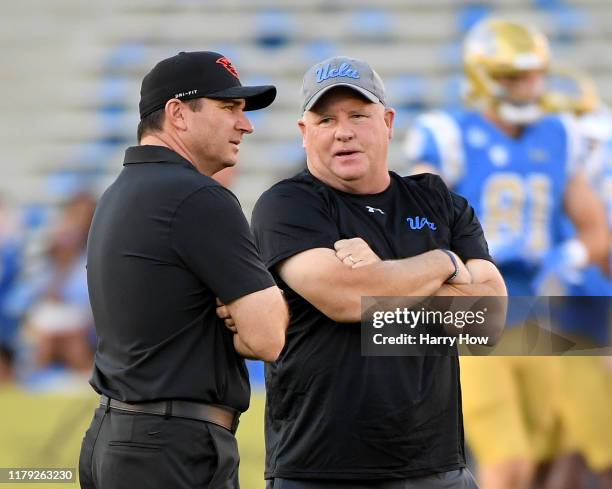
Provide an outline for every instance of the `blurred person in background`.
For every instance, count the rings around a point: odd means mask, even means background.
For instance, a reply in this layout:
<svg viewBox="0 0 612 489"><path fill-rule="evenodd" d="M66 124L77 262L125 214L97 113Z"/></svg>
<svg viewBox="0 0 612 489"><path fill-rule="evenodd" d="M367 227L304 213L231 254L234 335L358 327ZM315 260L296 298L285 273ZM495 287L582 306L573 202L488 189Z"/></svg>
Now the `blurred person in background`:
<svg viewBox="0 0 612 489"><path fill-rule="evenodd" d="M2 343L0 346L0 385L5 384L11 383L15 380L14 363L14 352L12 348L6 343Z"/></svg>
<svg viewBox="0 0 612 489"><path fill-rule="evenodd" d="M570 466L573 470L574 487L585 487L587 467L598 474L601 487L607 489L612 488L612 425L609 420L612 403L612 365L609 357L571 357L563 359L561 374L564 380L560 385L558 408L561 444L559 460L555 464L558 473ZM543 106L551 112L568 113L576 116L584 147L581 164L591 183L605 203L609 229L612 233L612 113L600 100L595 82L585 74L573 68L564 68L551 75ZM555 315L555 324L562 332L587 338L597 346L608 346L610 342L612 281L610 277L610 260L604 260L601 264L589 266L565 285L570 296L561 303ZM574 230L569 226L563 229L570 238ZM564 466L563 462L569 459L573 462Z"/></svg>
<svg viewBox="0 0 612 489"><path fill-rule="evenodd" d="M19 320L9 313L6 302L17 281L21 267L21 236L18 218L2 196L0 196L0 383L13 381L14 374L15 341Z"/></svg>
<svg viewBox="0 0 612 489"><path fill-rule="evenodd" d="M602 261L608 252L608 237L603 206L579 165L580 135L571 117L545 114L541 106L550 56L546 36L526 25L499 19L486 19L471 29L464 43L464 64L467 81L465 96L469 108L454 112L438 111L420 116L409 133L406 148L414 173L438 172L453 189L471 201L481 221L494 258L504 277L510 296L532 296L544 293L550 271L570 278L590 264ZM554 456L553 437L555 419L552 386L557 379L558 367L554 358L503 357L465 358L461 362L467 439L479 463L479 481L484 489L526 489L544 480L546 463ZM508 327L525 325L506 332L506 337L521 345L531 325L512 306L509 310ZM563 219L570 219L577 233L571 238L563 239L559 232Z"/></svg>
<svg viewBox="0 0 612 489"><path fill-rule="evenodd" d="M92 316L87 291L85 260L87 236L95 207L95 199L89 193L83 192L74 195L64 204L55 222L51 224L44 246L44 253L38 266L27 276L20 281L16 294L22 297L22 322L20 334L21 352L18 362L22 380L27 381L30 376L35 375L48 368L59 366L73 372L87 374L91 372L93 356L92 336L93 332Z"/></svg>
<svg viewBox="0 0 612 489"><path fill-rule="evenodd" d="M57 363L77 372L90 373L92 368L93 352L91 339L93 323L87 292L86 271L85 264L87 236L95 208L95 199L90 194L80 193L71 198L64 206L60 217L49 233L44 267L42 271L44 282L39 290L38 296L25 317L24 327L27 334L31 334L34 342L34 364L36 369L42 369Z"/></svg>

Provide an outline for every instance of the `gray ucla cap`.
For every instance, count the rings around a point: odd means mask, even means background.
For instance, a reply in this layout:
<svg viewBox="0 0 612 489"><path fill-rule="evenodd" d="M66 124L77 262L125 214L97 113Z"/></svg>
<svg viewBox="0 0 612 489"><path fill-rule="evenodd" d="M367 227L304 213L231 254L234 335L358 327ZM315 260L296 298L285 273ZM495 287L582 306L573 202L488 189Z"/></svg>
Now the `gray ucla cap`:
<svg viewBox="0 0 612 489"><path fill-rule="evenodd" d="M309 111L326 92L335 87L345 86L355 90L372 102L386 105L384 85L381 78L366 62L357 59L339 56L327 59L316 64L309 69L304 76L302 88L302 108L303 112Z"/></svg>

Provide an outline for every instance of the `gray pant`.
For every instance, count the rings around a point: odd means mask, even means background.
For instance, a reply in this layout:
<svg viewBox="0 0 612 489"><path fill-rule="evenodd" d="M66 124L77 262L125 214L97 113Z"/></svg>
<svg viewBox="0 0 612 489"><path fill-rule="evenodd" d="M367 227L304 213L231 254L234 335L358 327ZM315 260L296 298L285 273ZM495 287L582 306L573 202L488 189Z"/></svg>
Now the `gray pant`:
<svg viewBox="0 0 612 489"><path fill-rule="evenodd" d="M129 413L101 407L97 409L82 444L79 465L81 489L202 489L239 489L238 476L239 461L235 436L224 428L203 421L136 413Z"/></svg>
<svg viewBox="0 0 612 489"><path fill-rule="evenodd" d="M430 476L395 480L373 481L331 480L318 480L312 479L308 480L286 479L282 479L278 478L267 481L266 489L478 489L478 485L471 473L466 467L462 469L436 474Z"/></svg>

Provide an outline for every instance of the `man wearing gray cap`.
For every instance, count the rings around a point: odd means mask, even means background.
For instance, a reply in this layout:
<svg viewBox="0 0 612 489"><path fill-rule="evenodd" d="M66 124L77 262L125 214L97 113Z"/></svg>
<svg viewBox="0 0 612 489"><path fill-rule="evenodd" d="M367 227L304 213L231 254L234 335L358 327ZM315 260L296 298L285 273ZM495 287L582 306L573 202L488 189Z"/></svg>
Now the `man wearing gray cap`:
<svg viewBox="0 0 612 489"><path fill-rule="evenodd" d="M152 488L238 488L238 456L235 435L240 413L248 409L250 392L244 356L274 361L283 347L288 312L280 292L259 257L247 223L235 196L210 178L216 171L236 165L241 139L254 130L244 111L264 108L273 102L277 90L270 86L242 87L237 71L229 59L215 52L182 52L157 64L142 80L138 145L127 149L122 172L99 200L89 235L87 264L89 292L98 339L91 385L102 398L82 444L79 470L82 489ZM215 314L218 299L227 305L236 323L231 332Z"/></svg>
<svg viewBox="0 0 612 489"><path fill-rule="evenodd" d="M394 110L387 105L382 79L365 61L337 56L311 67L304 76L302 116L298 123L307 157L307 170L275 185L261 196L253 212L252 229L263 259L285 294L291 313L286 345L277 361L266 365L266 478L273 489L374 488L472 488L477 486L465 466L458 362L456 357L362 357L360 333L361 296L505 295L504 283L491 260L480 224L466 200L448 190L440 178L430 174L402 177L388 170L387 155L393 132Z"/></svg>

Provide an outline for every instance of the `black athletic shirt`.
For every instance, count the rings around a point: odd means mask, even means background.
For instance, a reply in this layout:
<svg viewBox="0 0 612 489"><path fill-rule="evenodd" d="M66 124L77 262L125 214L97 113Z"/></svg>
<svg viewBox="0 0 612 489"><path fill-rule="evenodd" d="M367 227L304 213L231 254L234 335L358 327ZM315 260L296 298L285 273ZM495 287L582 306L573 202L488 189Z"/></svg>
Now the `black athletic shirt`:
<svg viewBox="0 0 612 489"><path fill-rule="evenodd" d="M382 259L397 259L414 256L436 248L450 248L464 260L475 258L491 260L480 224L466 200L450 191L438 176L426 174L403 178L391 172L391 184L384 192L373 195L354 195L331 189L305 171L294 177L278 183L261 196L253 212L252 227L257 245L280 287L285 290L291 313L286 346L277 362L266 365L267 400L265 426L267 452L265 477L296 478L386 479L412 477L453 470L464 466L463 432L458 361L456 357L362 357L360 351L360 325L335 323L298 295L279 278L274 266L291 256L311 248L332 248L336 240L361 236ZM423 218L434 226L423 225Z"/></svg>
<svg viewBox="0 0 612 489"><path fill-rule="evenodd" d="M243 411L249 406L250 390L245 362L235 353L231 333L215 313L215 297L226 303L275 284L259 257L246 220L235 196L212 179L199 173L188 161L169 149L156 146L139 146L127 148L123 170L98 203L88 240L88 287L99 342L91 384L97 392L125 401L184 399L224 405Z"/></svg>

